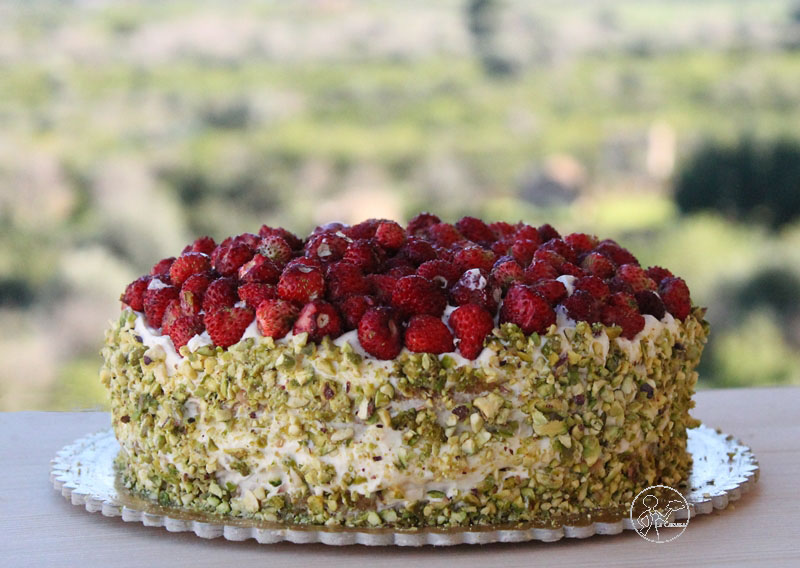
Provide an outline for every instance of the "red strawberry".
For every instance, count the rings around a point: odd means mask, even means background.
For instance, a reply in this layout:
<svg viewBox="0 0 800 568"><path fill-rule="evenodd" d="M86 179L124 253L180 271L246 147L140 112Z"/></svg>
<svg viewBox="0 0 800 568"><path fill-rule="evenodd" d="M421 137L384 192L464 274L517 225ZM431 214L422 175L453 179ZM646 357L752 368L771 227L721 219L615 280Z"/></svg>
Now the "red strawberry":
<svg viewBox="0 0 800 568"><path fill-rule="evenodd" d="M406 231L409 236L424 236L427 229L430 226L441 222L441 219L435 215L423 212L417 215L409 221Z"/></svg>
<svg viewBox="0 0 800 568"><path fill-rule="evenodd" d="M185 280L181 288L179 296L181 305L181 310L184 315L196 315L202 310L202 302L206 291L211 282L211 277L206 273L194 274Z"/></svg>
<svg viewBox="0 0 800 568"><path fill-rule="evenodd" d="M637 292L645 290L656 290L656 285L654 281L646 275L645 271L637 264L625 264L620 266L617 270L616 278L628 285L633 292Z"/></svg>
<svg viewBox="0 0 800 568"><path fill-rule="evenodd" d="M491 251L478 246L467 246L457 251L454 258L454 262L461 272L476 268L480 269L486 272L490 272L497 258L495 254Z"/></svg>
<svg viewBox="0 0 800 568"><path fill-rule="evenodd" d="M190 248L191 252L197 252L205 254L210 256L216 247L214 239L208 236L201 236L195 240L192 244Z"/></svg>
<svg viewBox="0 0 800 568"><path fill-rule="evenodd" d="M175 261L175 257L170 257L161 260L154 265L151 270L150 273L151 276L156 276L161 277L162 280L167 280L172 263Z"/></svg>
<svg viewBox="0 0 800 568"><path fill-rule="evenodd" d="M344 237L334 233L322 233L311 237L306 244L304 248L306 257L316 258L325 263L334 262L341 259L344 255L350 241Z"/></svg>
<svg viewBox="0 0 800 568"><path fill-rule="evenodd" d="M334 300L342 299L350 295L362 295L370 293L371 289L370 284L359 267L346 261L340 261L329 265L327 272L327 294L329 299Z"/></svg>
<svg viewBox="0 0 800 568"><path fill-rule="evenodd" d="M465 216L456 222L455 226L462 235L473 242L481 244L486 244L496 241L495 236L491 229L481 220L474 217Z"/></svg>
<svg viewBox="0 0 800 568"><path fill-rule="evenodd" d="M578 278L574 283L575 290L582 290L587 292L596 300L602 302L611 294L610 290L607 284L600 278L596 276L591 275Z"/></svg>
<svg viewBox="0 0 800 568"><path fill-rule="evenodd" d="M653 266L648 268L645 272L657 285L661 283L662 280L669 277L675 277L669 270L658 266Z"/></svg>
<svg viewBox="0 0 800 568"><path fill-rule="evenodd" d="M599 244L599 240L596 236L584 233L572 233L563 238L564 242L572 248L577 254L586 253L592 250Z"/></svg>
<svg viewBox="0 0 800 568"><path fill-rule="evenodd" d="M540 250L549 250L555 252L569 262L573 263L577 262L577 255L575 252L566 242L559 238L555 238L548 241L541 245Z"/></svg>
<svg viewBox="0 0 800 568"><path fill-rule="evenodd" d="M524 334L530 334L534 332L543 333L557 320L554 310L545 299L528 286L521 284L516 284L509 289L500 311L500 323L510 322L518 325Z"/></svg>
<svg viewBox="0 0 800 568"><path fill-rule="evenodd" d="M426 314L434 316L441 316L447 304L447 298L445 292L435 283L418 275L410 275L399 279L392 294L391 304L401 315L410 316L421 314Z"/></svg>
<svg viewBox="0 0 800 568"><path fill-rule="evenodd" d="M635 293L635 297L638 307L640 313L644 314L648 314L653 316L660 320L664 317L666 310L664 303L660 297L654 292L650 290L644 290Z"/></svg>
<svg viewBox="0 0 800 568"><path fill-rule="evenodd" d="M626 249L622 247L614 241L609 239L605 239L593 250L607 257L617 265L630 264L639 264L639 263L635 256Z"/></svg>
<svg viewBox="0 0 800 568"><path fill-rule="evenodd" d="M509 223L501 221L497 221L489 224L488 226L495 236L495 240L499 240L505 238L512 237L517 232L517 228Z"/></svg>
<svg viewBox="0 0 800 568"><path fill-rule="evenodd" d="M432 241L438 245L444 247L450 247L456 243L464 240L464 236L452 225L448 223L437 223L428 228L427 233Z"/></svg>
<svg viewBox="0 0 800 568"><path fill-rule="evenodd" d="M337 306L343 317L344 326L346 330L356 329L361 318L368 308L373 307L378 304L373 296L366 295L351 295L340 301Z"/></svg>
<svg viewBox="0 0 800 568"><path fill-rule="evenodd" d="M308 333L309 340L318 343L326 336L329 336L332 340L342 334L342 319L335 307L329 303L321 300L316 300L306 304L301 310L295 323L293 329L294 334Z"/></svg>
<svg viewBox="0 0 800 568"><path fill-rule="evenodd" d="M279 339L285 336L291 329L299 313L299 309L293 303L279 299L268 299L261 302L256 309L257 326L263 336Z"/></svg>
<svg viewBox="0 0 800 568"><path fill-rule="evenodd" d="M146 275L139 278L130 283L120 298L121 301L129 306L133 310L140 312L142 312L144 308L144 295L152 277L150 275Z"/></svg>
<svg viewBox="0 0 800 568"><path fill-rule="evenodd" d="M453 337L449 329L439 317L423 314L412 317L409 322L405 335L405 345L411 352L425 352L439 354L454 351Z"/></svg>
<svg viewBox="0 0 800 568"><path fill-rule="evenodd" d="M375 307L367 310L362 317L358 326L358 339L363 349L376 358L386 360L393 359L401 352L403 345L403 340L401 328L396 321L391 309L384 307Z"/></svg>
<svg viewBox="0 0 800 568"><path fill-rule="evenodd" d="M251 260L239 267L238 274L239 279L244 282L261 282L271 284L277 283L281 274L281 270L277 263L267 257L257 253Z"/></svg>
<svg viewBox="0 0 800 568"><path fill-rule="evenodd" d="M257 248L261 240L261 236L251 233L244 233L237 236L233 239L232 243L239 244L243 244L253 251Z"/></svg>
<svg viewBox="0 0 800 568"><path fill-rule="evenodd" d="M175 260L171 265L169 273L172 284L179 287L193 274L206 272L211 267L210 259L206 254L195 252L190 252L182 255Z"/></svg>
<svg viewBox="0 0 800 568"><path fill-rule="evenodd" d="M617 292L610 296L608 302L602 309L601 319L606 326L617 325L622 328L622 337L629 339L633 339L644 327L645 321L643 317L638 311L638 306L634 297L630 294L623 292Z"/></svg>
<svg viewBox="0 0 800 568"><path fill-rule="evenodd" d="M467 304L459 307L450 314L449 324L458 340L458 350L462 356L468 359L474 359L481 353L485 339L491 332L494 326L493 317L486 309L474 304Z"/></svg>
<svg viewBox="0 0 800 568"><path fill-rule="evenodd" d="M385 271L385 274L398 279L406 276L411 275L416 273L416 268L410 264L407 263L401 259L397 264Z"/></svg>
<svg viewBox="0 0 800 568"><path fill-rule="evenodd" d="M290 246L293 251L301 249L303 244L301 239L292 233L282 228L272 228L264 224L259 231L259 236L263 238L271 236L277 236L285 240Z"/></svg>
<svg viewBox="0 0 800 568"><path fill-rule="evenodd" d="M562 265L567 262L565 258L551 249L539 248L534 255L534 261L547 263L558 271L561 269Z"/></svg>
<svg viewBox="0 0 800 568"><path fill-rule="evenodd" d="M342 231L347 237L354 240L359 239L370 239L375 236L378 226L384 220L378 219L368 219L351 227L347 228Z"/></svg>
<svg viewBox="0 0 800 568"><path fill-rule="evenodd" d="M284 270L278 283L278 293L281 298L302 305L309 302L323 297L325 292L325 280L320 269L300 264L294 264L290 263Z"/></svg>
<svg viewBox="0 0 800 568"><path fill-rule="evenodd" d="M659 286L659 294L664 303L667 310L676 318L683 320L691 313L692 306L688 287L683 279L678 277L667 277L662 280Z"/></svg>
<svg viewBox="0 0 800 568"><path fill-rule="evenodd" d="M539 245L538 240L524 239L517 238L513 243L511 250L511 254L517 261L521 265L526 267L530 264Z"/></svg>
<svg viewBox="0 0 800 568"><path fill-rule="evenodd" d="M212 255L212 263L216 271L223 276L231 276L236 274L240 267L246 263L253 257L254 253L252 249L246 244L239 242L234 242L228 245L219 245Z"/></svg>
<svg viewBox="0 0 800 568"><path fill-rule="evenodd" d="M215 280L210 283L203 296L202 305L203 310L207 313L217 309L233 306L238 300L236 281L231 278L223 277Z"/></svg>
<svg viewBox="0 0 800 568"><path fill-rule="evenodd" d="M172 300L168 303L163 315L161 324L162 334L168 334L172 325L176 320L185 315L181 309L180 302L177 298Z"/></svg>
<svg viewBox="0 0 800 568"><path fill-rule="evenodd" d="M263 300L277 298L277 290L274 285L257 282L248 282L238 287L238 297L250 307L254 309L258 307Z"/></svg>
<svg viewBox="0 0 800 568"><path fill-rule="evenodd" d="M370 284L372 294L377 297L378 301L384 304L390 304L394 289L399 278L393 276L388 274L371 274L367 276L367 278Z"/></svg>
<svg viewBox="0 0 800 568"><path fill-rule="evenodd" d="M579 289L563 301L563 305L569 317L576 321L585 321L590 323L594 323L600 320L600 304L596 298L586 290Z"/></svg>
<svg viewBox="0 0 800 568"><path fill-rule="evenodd" d="M293 255L291 246L285 239L277 235L269 235L261 239L256 249L257 253L271 260L278 266L283 266L290 261Z"/></svg>
<svg viewBox="0 0 800 568"><path fill-rule="evenodd" d="M560 267L559 271L561 275L569 275L574 276L577 278L584 276L586 273L577 266L571 262L565 262Z"/></svg>
<svg viewBox="0 0 800 568"><path fill-rule="evenodd" d="M537 243L537 246L544 242L541 237L539 232L536 228L526 224L521 223L517 225L516 233L514 235L515 240L531 240Z"/></svg>
<svg viewBox="0 0 800 568"><path fill-rule="evenodd" d="M293 258L293 259L287 263L283 270L285 271L293 267L299 266L315 268L321 270L323 267L323 263L316 258L312 258L304 256Z"/></svg>
<svg viewBox="0 0 800 568"><path fill-rule="evenodd" d="M370 242L364 239L358 239L349 244L343 257L343 260L358 267L365 273L370 273L374 272L379 268L382 258Z"/></svg>
<svg viewBox="0 0 800 568"><path fill-rule="evenodd" d="M399 250L405 242L406 238L405 230L397 223L393 221L382 221L377 226L374 237L376 242L385 250L391 252Z"/></svg>
<svg viewBox="0 0 800 568"><path fill-rule="evenodd" d="M411 265L418 266L427 261L432 260L437 258L436 251L430 243L419 238L408 238L406 242L398 252L397 256L408 261Z"/></svg>
<svg viewBox="0 0 800 568"><path fill-rule="evenodd" d="M178 289L170 285L154 286L154 283L160 281L153 279L144 294L144 300L143 304L146 321L150 327L155 328L161 327L163 317L168 304L172 300L178 298Z"/></svg>
<svg viewBox="0 0 800 568"><path fill-rule="evenodd" d="M500 257L509 255L513 255L512 248L515 241L513 237L504 237L492 243L490 249L496 256Z"/></svg>
<svg viewBox="0 0 800 568"><path fill-rule="evenodd" d="M182 316L175 320L169 329L168 334L171 339L176 350L188 343L190 339L196 335L200 334L204 331L203 318L197 314L193 316Z"/></svg>
<svg viewBox="0 0 800 568"><path fill-rule="evenodd" d="M525 270L525 275L527 280L532 283L536 282L543 279L554 279L559 276L559 272L554 267L544 260L537 260L530 264Z"/></svg>
<svg viewBox="0 0 800 568"><path fill-rule="evenodd" d="M481 306L493 314L496 310L502 294L502 290L492 279L487 273L476 268L465 271L459 279L450 290L450 298L453 304L458 306L472 303Z"/></svg>
<svg viewBox="0 0 800 568"><path fill-rule="evenodd" d="M523 269L512 256L500 257L493 267L490 274L494 282L504 290L506 290L513 284L517 282L523 282L526 280Z"/></svg>
<svg viewBox="0 0 800 568"><path fill-rule="evenodd" d="M563 299L567 297L568 292L564 284L558 280L552 279L547 280L541 280L536 283L531 285L530 288L548 301L551 305L555 305Z"/></svg>
<svg viewBox="0 0 800 568"><path fill-rule="evenodd" d="M416 271L416 274L436 283L442 288L447 289L456 282L460 275L459 271L453 264L443 260L436 259L436 260L427 261L420 265Z"/></svg>
<svg viewBox="0 0 800 568"><path fill-rule="evenodd" d="M226 348L238 342L241 338L244 332L253 320L255 314L253 309L249 307L222 307L206 313L204 319L205 325L211 339L215 345Z"/></svg>
<svg viewBox="0 0 800 568"><path fill-rule="evenodd" d="M559 239L560 235L556 229L549 224L544 224L537 229L541 242L544 243L552 239Z"/></svg>
<svg viewBox="0 0 800 568"><path fill-rule="evenodd" d="M598 252L591 252L582 259L581 266L582 269L589 274L602 278L610 278L614 274L616 266L610 259Z"/></svg>

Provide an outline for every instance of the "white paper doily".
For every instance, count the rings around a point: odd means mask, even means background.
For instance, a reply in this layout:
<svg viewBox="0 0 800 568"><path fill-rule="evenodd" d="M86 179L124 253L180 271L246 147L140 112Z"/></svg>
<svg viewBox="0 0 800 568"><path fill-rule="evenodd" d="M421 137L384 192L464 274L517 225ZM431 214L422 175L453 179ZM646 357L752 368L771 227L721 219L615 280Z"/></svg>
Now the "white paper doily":
<svg viewBox="0 0 800 568"><path fill-rule="evenodd" d="M596 534L611 535L635 529L629 517L609 522L602 521L558 528L541 528L533 526L517 526L452 529L378 529L289 526L254 520L226 518L164 507L132 496L117 487L114 463L119 447L112 430L105 430L79 439L59 451L51 463L51 480L57 490L74 504L109 517L120 517L127 522L140 522L146 526L162 527L171 532L191 531L201 538L223 538L233 541L252 539L264 544L286 541L297 543L322 543L332 545L360 544L373 546L390 545L404 546L478 544L537 540L551 542L565 538L585 538ZM753 487L759 476L758 462L750 449L731 436L702 425L689 431L688 448L693 457L693 469L689 478L690 490L684 493L689 505L689 511L683 510L674 515L676 520L710 513L715 509L723 509Z"/></svg>

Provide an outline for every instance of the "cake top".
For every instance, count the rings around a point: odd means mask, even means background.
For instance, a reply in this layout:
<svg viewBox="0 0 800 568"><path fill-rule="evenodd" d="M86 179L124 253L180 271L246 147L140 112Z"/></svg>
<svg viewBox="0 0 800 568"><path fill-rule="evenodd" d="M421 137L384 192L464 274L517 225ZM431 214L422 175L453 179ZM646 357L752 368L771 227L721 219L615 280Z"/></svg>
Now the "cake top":
<svg viewBox="0 0 800 568"><path fill-rule="evenodd" d="M147 325L170 338L177 350L205 331L215 345L225 348L238 342L254 320L261 335L278 340L289 334L307 333L309 340L317 342L355 329L362 349L379 360L396 358L404 346L412 352L446 353L457 350L464 358L473 359L481 352L485 339L497 324L513 323L526 334L543 333L556 322L558 311L570 319L608 327L627 339L632 339L645 327L644 313L661 320L667 312L683 321L692 309L687 283L662 267L642 268L635 256L612 240L601 240L584 232L561 236L553 227L497 222L488 224L474 217L464 217L452 225L430 213L420 213L404 228L394 221L371 219L350 227L337 222L318 227L304 240L282 228L262 227L257 234L245 233L218 243L208 236L198 238L175 257L165 258L154 265L150 272L129 284L120 299L125 305L143 314Z"/></svg>

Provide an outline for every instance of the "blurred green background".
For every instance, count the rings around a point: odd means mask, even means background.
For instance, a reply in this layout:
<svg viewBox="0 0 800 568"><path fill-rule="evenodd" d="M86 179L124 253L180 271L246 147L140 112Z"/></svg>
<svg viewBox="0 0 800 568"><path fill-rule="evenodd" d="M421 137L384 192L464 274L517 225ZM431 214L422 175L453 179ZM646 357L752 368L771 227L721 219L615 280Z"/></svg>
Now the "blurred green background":
<svg viewBox="0 0 800 568"><path fill-rule="evenodd" d="M0 410L100 408L106 403L96 376L104 330L119 308L118 297L129 281L200 234L222 237L276 223L304 235L317 223L387 217L405 221L423 208L453 222L464 214L511 221L550 222L563 231L582 230L617 239L647 263L665 265L688 280L695 302L707 306L714 331L701 368L701 387L800 384L800 2L787 0L523 1L507 0L251 2L5 2L0 9Z"/></svg>

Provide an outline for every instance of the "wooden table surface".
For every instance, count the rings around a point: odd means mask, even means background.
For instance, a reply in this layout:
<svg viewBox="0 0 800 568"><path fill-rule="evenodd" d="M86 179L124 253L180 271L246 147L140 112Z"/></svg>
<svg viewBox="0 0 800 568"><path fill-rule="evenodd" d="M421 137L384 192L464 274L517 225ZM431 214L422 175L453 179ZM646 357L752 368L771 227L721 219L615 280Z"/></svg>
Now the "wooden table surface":
<svg viewBox="0 0 800 568"><path fill-rule="evenodd" d="M190 533L174 533L92 513L71 504L52 488L49 478L49 461L59 449L77 438L110 426L108 414L97 412L57 413L34 412L0 413L0 463L6 472L0 487L0 566L148 566L184 566L189 567L254 565L297 568L324 563L325 568L371 566L386 568L397 566L506 567L614 565L619 566L800 566L800 387L706 391L698 393L694 415L710 426L719 427L750 445L761 463L761 476L756 488L727 510L693 518L684 534L673 542L660 545L648 543L629 530L615 536L595 536L585 540L563 539L555 543L536 542L477 546L406 548L280 544L261 545L253 541L204 540Z"/></svg>

